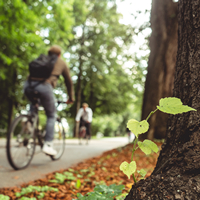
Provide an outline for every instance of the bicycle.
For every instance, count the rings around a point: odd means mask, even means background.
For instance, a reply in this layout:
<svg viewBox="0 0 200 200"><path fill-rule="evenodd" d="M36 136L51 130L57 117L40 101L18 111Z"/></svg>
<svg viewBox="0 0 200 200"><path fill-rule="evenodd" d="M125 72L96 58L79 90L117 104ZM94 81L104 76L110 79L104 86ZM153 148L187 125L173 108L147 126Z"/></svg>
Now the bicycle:
<svg viewBox="0 0 200 200"><path fill-rule="evenodd" d="M39 118L38 114L39 108L39 99L36 98L33 104L33 111L28 114L21 114L17 117L13 121L8 131L7 137L6 150L8 160L10 165L16 170L24 169L28 166L33 158L35 151L36 145L39 145L42 149L44 142L44 131L40 130L39 123ZM55 125L54 142L54 149L58 152L56 156L47 155L53 160L57 160L63 155L65 147L65 131L60 118L57 117ZM67 103L62 101L57 101L57 107L62 103Z"/></svg>
<svg viewBox="0 0 200 200"><path fill-rule="evenodd" d="M89 136L87 134L87 129L84 123L79 127L79 142L80 146L82 143L82 139L86 139L86 144L88 144Z"/></svg>

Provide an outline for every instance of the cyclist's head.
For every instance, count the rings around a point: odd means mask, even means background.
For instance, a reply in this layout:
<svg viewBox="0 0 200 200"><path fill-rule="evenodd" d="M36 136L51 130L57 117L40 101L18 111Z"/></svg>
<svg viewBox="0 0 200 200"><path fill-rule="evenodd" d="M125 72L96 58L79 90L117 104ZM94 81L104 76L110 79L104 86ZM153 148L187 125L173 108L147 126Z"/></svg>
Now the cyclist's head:
<svg viewBox="0 0 200 200"><path fill-rule="evenodd" d="M61 47L57 45L53 45L53 47L52 45L48 51L48 55L50 55L55 54L59 56L60 54L61 56Z"/></svg>
<svg viewBox="0 0 200 200"><path fill-rule="evenodd" d="M88 106L88 104L87 103L83 103L82 106L85 110Z"/></svg>

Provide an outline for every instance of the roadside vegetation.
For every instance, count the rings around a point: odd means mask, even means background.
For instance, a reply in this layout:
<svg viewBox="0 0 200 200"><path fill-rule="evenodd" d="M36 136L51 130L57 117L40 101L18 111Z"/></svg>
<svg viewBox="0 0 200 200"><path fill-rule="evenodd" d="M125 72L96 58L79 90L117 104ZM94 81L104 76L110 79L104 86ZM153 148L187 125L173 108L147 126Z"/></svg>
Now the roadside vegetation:
<svg viewBox="0 0 200 200"><path fill-rule="evenodd" d="M102 154L101 156L89 159L82 162L75 166L65 170L57 171L53 173L47 174L45 178L36 180L22 185L20 187L4 188L0 189L0 194L8 196L11 200L31 200L42 199L46 200L61 199L69 200L76 199L81 199L81 195L85 196L87 194L92 192L101 193L105 196L110 194L110 191L114 192L115 196L110 199L123 200L124 197L129 191L131 189L133 180L128 178L119 168L120 164L125 161L131 162L131 158L133 143L131 143L123 147L108 151ZM158 153L153 153L147 156L139 149L137 149L134 154L134 158L137 162L137 170L144 169L147 173L145 178L149 176L153 170L157 161ZM160 151L162 142L160 141L154 141L158 146ZM136 180L142 179L139 173L135 173ZM0 196L0 200L4 200L2 196ZM93 189L96 187L96 190ZM110 186L111 188L107 187Z"/></svg>

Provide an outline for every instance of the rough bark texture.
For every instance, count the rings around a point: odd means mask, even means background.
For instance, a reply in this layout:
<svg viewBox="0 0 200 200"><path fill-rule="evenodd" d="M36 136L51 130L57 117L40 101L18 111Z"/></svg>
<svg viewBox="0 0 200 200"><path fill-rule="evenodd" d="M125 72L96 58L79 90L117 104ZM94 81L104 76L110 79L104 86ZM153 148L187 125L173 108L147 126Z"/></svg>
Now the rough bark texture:
<svg viewBox="0 0 200 200"><path fill-rule="evenodd" d="M177 115L170 115L168 122L166 140L162 147L162 150L159 156L157 164L152 175L145 180L139 182L133 186L129 194L125 199L128 200L148 199L152 200L163 199L198 200L200 199L200 120L199 116L200 108L200 72L199 74L200 65L200 0L179 0L179 13L178 20L179 24L178 33L178 48L175 80L174 87L174 96L180 98L183 103L197 109L197 112L193 112Z"/></svg>
<svg viewBox="0 0 200 200"><path fill-rule="evenodd" d="M174 75L175 69L177 48L178 44L177 39L178 26L177 17L177 3L175 3L171 0L152 0L151 22L152 34L150 40L150 49L151 51L148 64L148 73L146 79L144 96L143 101L142 115L142 119L146 119L150 112L156 109L156 107L159 103L159 100L164 97L172 96L174 81ZM149 132L145 134L141 135L141 140L146 138L151 139L156 138L158 139L165 138L167 121L167 115L160 112L156 112L149 121L150 127Z"/></svg>

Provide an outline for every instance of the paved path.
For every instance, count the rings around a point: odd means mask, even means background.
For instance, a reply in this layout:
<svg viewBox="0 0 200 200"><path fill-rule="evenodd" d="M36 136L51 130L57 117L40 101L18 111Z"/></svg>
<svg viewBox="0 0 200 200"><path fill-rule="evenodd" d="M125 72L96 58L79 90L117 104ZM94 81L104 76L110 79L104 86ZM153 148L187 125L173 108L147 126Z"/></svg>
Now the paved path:
<svg viewBox="0 0 200 200"><path fill-rule="evenodd" d="M88 146L84 143L80 146L77 139L66 140L66 148L64 154L59 161L53 161L47 156L42 153L40 149L37 149L33 159L30 165L25 169L16 171L11 168L7 160L6 156L5 145L5 141L2 139L0 139L0 188L7 187L19 186L24 183L44 177L46 174L63 169L66 169L73 166L86 159L101 155L103 152L122 146L126 145L128 142L128 138L124 137L118 137L114 138L105 138L97 140L93 139L90 142Z"/></svg>

